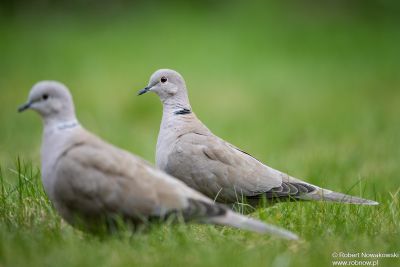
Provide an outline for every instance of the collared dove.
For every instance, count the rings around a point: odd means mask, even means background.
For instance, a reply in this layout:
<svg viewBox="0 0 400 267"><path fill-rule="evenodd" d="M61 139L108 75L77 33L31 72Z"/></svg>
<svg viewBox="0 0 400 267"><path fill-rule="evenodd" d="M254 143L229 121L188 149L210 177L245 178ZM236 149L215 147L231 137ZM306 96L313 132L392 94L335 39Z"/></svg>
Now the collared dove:
<svg viewBox="0 0 400 267"><path fill-rule="evenodd" d="M156 169L142 159L107 143L84 129L76 119L72 97L69 91L63 84L53 81L42 81L32 87L29 97L28 102L19 108L19 112L29 109L39 112L44 122L43 142L41 151L42 169L42 181L47 194L57 210L66 221L74 226L82 226L88 230L96 229L100 222L108 223L118 217L137 225L152 219L165 219L174 213L187 222L193 220L199 222L231 226L261 233L271 233L287 239L297 239L296 235L286 230L275 227L233 212L223 205L215 203L210 199L187 186L182 182L163 172Z"/></svg>
<svg viewBox="0 0 400 267"><path fill-rule="evenodd" d="M271 203L281 200L321 200L369 205L377 205L377 202L343 194L324 189L293 177L267 166L247 153L216 136L199 120L193 112L189 102L188 94L183 77L174 70L162 69L155 72L151 77L147 87L137 93L141 95L150 91L156 93L160 98L163 105L163 113L156 151L156 164L158 168L181 180L194 189L219 202L228 203L236 203L245 201L249 204L257 205L262 198Z"/></svg>

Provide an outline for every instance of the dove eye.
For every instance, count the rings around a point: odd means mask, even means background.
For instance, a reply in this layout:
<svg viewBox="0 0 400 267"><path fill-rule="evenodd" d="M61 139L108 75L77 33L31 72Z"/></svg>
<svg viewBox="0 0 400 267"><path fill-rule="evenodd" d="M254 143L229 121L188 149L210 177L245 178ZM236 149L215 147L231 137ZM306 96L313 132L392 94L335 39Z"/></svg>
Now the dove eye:
<svg viewBox="0 0 400 267"><path fill-rule="evenodd" d="M160 83L165 83L169 80L165 77L162 77L160 81L162 82Z"/></svg>
<svg viewBox="0 0 400 267"><path fill-rule="evenodd" d="M42 97L43 100L47 100L48 98L48 94L44 94Z"/></svg>

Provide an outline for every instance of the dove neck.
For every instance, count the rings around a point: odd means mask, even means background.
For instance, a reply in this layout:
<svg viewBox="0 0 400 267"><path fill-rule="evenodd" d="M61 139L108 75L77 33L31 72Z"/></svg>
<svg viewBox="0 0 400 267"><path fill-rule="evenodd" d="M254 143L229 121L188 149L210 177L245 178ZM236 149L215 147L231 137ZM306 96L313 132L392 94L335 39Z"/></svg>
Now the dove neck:
<svg viewBox="0 0 400 267"><path fill-rule="evenodd" d="M188 101L184 101L180 102L176 101L165 101L163 107L163 113L161 125L161 129L164 129L179 128L187 122L192 118L194 114L193 115L192 109Z"/></svg>
<svg viewBox="0 0 400 267"><path fill-rule="evenodd" d="M72 114L68 116L63 115L65 116L48 117L44 119L44 124L45 132L63 131L66 130L75 128L80 125L77 119L74 114Z"/></svg>
<svg viewBox="0 0 400 267"><path fill-rule="evenodd" d="M168 112L173 113L179 110L183 110L183 109L187 110L191 110L191 108L188 96L187 89L186 91L184 87L182 90L178 90L174 95L170 95L169 97L161 98L163 105L164 112Z"/></svg>
<svg viewBox="0 0 400 267"><path fill-rule="evenodd" d="M192 109L190 105L188 100L186 101L176 101L176 98L175 101L170 101L166 100L163 104L163 112L164 116L183 115L192 113Z"/></svg>

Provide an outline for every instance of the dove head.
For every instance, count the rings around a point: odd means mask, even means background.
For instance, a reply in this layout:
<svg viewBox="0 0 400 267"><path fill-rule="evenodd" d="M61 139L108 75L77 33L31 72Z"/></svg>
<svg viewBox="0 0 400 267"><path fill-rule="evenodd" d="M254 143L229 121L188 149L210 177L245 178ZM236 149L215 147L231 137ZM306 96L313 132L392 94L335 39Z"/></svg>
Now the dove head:
<svg viewBox="0 0 400 267"><path fill-rule="evenodd" d="M18 110L20 112L31 109L37 112L42 116L45 121L53 121L58 122L62 121L75 120L75 114L73 102L72 97L69 91L66 86L61 83L54 81L41 81L34 85L31 90L28 98L28 102L20 107Z"/></svg>
<svg viewBox="0 0 400 267"><path fill-rule="evenodd" d="M186 86L185 82L182 76L177 72L173 70L167 69L160 69L155 72L151 77L147 87L137 93L140 95L144 94L148 92L153 92L157 94L162 102L166 105L171 105L183 108L190 108Z"/></svg>

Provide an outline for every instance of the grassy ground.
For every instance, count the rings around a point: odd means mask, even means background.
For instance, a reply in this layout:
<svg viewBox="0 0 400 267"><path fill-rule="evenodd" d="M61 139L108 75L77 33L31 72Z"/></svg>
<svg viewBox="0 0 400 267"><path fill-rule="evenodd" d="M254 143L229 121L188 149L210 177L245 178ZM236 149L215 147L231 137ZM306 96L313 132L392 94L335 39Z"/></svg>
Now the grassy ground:
<svg viewBox="0 0 400 267"><path fill-rule="evenodd" d="M20 15L13 18L1 18L0 67L0 266L320 266L332 266L332 252L400 252L400 167L400 89L400 38L397 20L333 9L328 12L288 5L244 6L235 4L216 6L211 12L200 8L183 7L174 11L164 8L143 7L139 10L127 10L117 15L86 16L82 14ZM39 118L34 114L17 115L16 107L25 101L30 87L40 79L57 79L67 84L73 93L79 118L86 127L111 142L152 161L161 114L161 105L154 95L135 97L135 91L145 86L151 73L157 69L167 67L180 71L186 78L194 111L214 132L274 167L328 188L377 200L382 204L376 208L322 203L285 203L266 209L259 209L252 216L294 231L302 237L301 242L290 242L227 228L193 225L155 225L135 236L128 233L102 238L86 235L67 226L55 212L43 192L39 174L41 125ZM399 266L398 259L379 259L379 266Z"/></svg>

